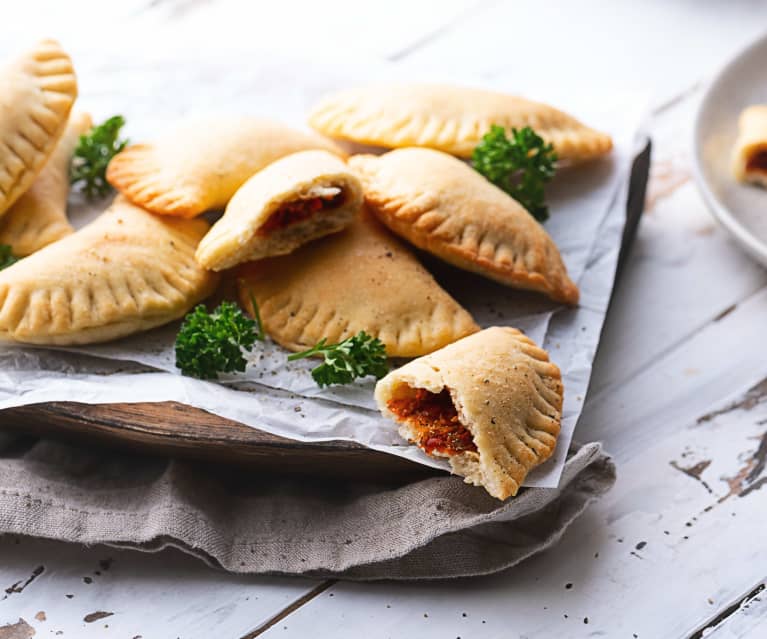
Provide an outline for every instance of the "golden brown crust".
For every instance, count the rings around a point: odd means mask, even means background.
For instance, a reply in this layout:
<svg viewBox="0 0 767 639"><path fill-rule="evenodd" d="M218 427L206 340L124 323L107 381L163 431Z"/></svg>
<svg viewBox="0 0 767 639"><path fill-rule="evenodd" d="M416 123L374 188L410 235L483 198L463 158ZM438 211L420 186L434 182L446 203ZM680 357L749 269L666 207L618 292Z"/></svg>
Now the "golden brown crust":
<svg viewBox="0 0 767 639"><path fill-rule="evenodd" d="M349 164L362 178L366 202L371 209L389 228L415 245L458 267L475 272L510 286L543 292L555 300L571 304L578 303L578 288L569 278L556 245L543 228L514 200L461 161L439 151L419 148L394 150L381 156L358 155L350 158Z"/></svg>
<svg viewBox="0 0 767 639"><path fill-rule="evenodd" d="M530 126L548 142L552 143L560 159L572 163L582 162L607 154L613 146L610 136L590 128L565 113L547 105L496 92L456 86L419 84L413 85L373 86L342 91L325 97L309 114L309 124L327 136L366 144L394 148L421 146L440 150L468 159L484 134L495 124L508 128Z"/></svg>
<svg viewBox="0 0 767 639"><path fill-rule="evenodd" d="M351 223L362 204L362 188L357 178L338 157L322 150L312 150L295 153L276 161L254 175L234 195L221 219L217 221L199 245L196 255L198 263L205 268L218 271L232 267L240 263L272 256L288 254L309 241L340 231ZM318 198L323 192L339 199L337 205L317 212L306 219L266 234L260 232L273 214L286 205Z"/></svg>
<svg viewBox="0 0 767 639"><path fill-rule="evenodd" d="M0 71L0 189L0 217L4 214L31 185L44 166L64 131L71 108L77 94L77 83L70 58L54 40L44 40Z"/></svg>
<svg viewBox="0 0 767 639"><path fill-rule="evenodd" d="M155 216L118 198L109 209L92 223L75 233L46 247L0 272L0 340L39 344L81 344L106 341L158 326L183 316L192 306L212 293L218 280L217 276L200 268L193 259L197 244L209 227L205 220L173 220Z"/></svg>
<svg viewBox="0 0 767 639"><path fill-rule="evenodd" d="M184 217L193 217L211 209L223 208L239 188L254 174L277 159L302 150L322 149L343 157L342 152L333 143L314 134L299 132L275 121L251 117L228 118L222 117L190 120L154 143L136 144L127 148L112 159L107 170L107 180L119 191L134 203L157 214Z"/></svg>
<svg viewBox="0 0 767 639"><path fill-rule="evenodd" d="M547 353L519 331L509 327L492 327L462 339L438 351L417 359L390 373L377 383L375 394L378 405L383 414L399 423L402 436L411 441L417 440L417 435L409 424L390 410L390 401L415 393L415 389L423 389L436 394L448 389L462 425L470 431L476 449L447 455L453 472L464 477L466 482L482 486L497 499L505 499L516 494L530 470L547 460L554 451L560 428L563 398L561 374L557 366L549 361Z"/></svg>
<svg viewBox="0 0 767 639"><path fill-rule="evenodd" d="M69 175L69 167L72 155L80 136L88 131L91 126L91 119L88 114L76 113L70 117L68 126L47 163L32 185L14 204L0 220L0 244L11 245L13 256L24 257L31 254L47 245L74 232L67 218L67 200L70 186Z"/></svg>
<svg viewBox="0 0 767 639"><path fill-rule="evenodd" d="M389 356L411 357L430 352L479 329L467 311L443 290L407 249L363 210L352 225L344 231L304 246L290 255L258 261L244 266L238 280L241 304L252 313L250 294L255 296L267 333L282 346L294 351L306 350L324 337L330 343L341 341L363 330L382 341Z"/></svg>
<svg viewBox="0 0 767 639"><path fill-rule="evenodd" d="M734 175L739 181L757 184L767 187L767 105L753 105L743 111L739 120L739 134L734 147L732 165Z"/></svg>

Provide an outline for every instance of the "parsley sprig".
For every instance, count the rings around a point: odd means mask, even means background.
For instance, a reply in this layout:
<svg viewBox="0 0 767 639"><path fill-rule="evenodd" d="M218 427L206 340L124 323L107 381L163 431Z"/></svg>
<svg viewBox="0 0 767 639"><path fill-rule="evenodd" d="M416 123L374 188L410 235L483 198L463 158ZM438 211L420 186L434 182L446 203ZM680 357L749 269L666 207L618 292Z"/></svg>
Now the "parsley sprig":
<svg viewBox="0 0 767 639"><path fill-rule="evenodd" d="M10 266L19 260L12 254L12 247L8 245L4 244L0 244L0 271Z"/></svg>
<svg viewBox="0 0 767 639"><path fill-rule="evenodd" d="M107 167L112 157L124 149L128 143L128 139L119 139L120 131L125 123L125 118L119 114L108 119L101 124L93 127L89 133L80 136L78 144L74 152L70 168L70 181L73 185L81 183L87 198L92 199L98 196L102 197L108 194L111 188L105 177Z"/></svg>
<svg viewBox="0 0 767 639"><path fill-rule="evenodd" d="M201 379L217 379L219 373L232 372L243 372L248 364L242 350L250 352L257 340L263 340L263 330L254 300L254 307L257 319L251 319L234 302L223 302L213 312L209 312L204 305L199 305L186 316L177 337L175 346L176 364L183 374Z"/></svg>
<svg viewBox="0 0 767 639"><path fill-rule="evenodd" d="M547 144L530 126L520 129L512 128L510 138L502 126L492 125L489 132L484 136L473 152L472 161L473 167L491 182L503 190L525 207L539 222L543 222L549 218L549 211L545 202L544 185L554 177L556 157L552 144Z"/></svg>
<svg viewBox="0 0 767 639"><path fill-rule="evenodd" d="M328 386L332 384L348 384L356 379L371 375L378 379L384 376L388 371L385 348L380 340L362 331L338 344L327 344L324 338L312 348L302 352L291 354L288 358L289 362L319 354L324 357L324 362L311 371L312 377L320 387Z"/></svg>

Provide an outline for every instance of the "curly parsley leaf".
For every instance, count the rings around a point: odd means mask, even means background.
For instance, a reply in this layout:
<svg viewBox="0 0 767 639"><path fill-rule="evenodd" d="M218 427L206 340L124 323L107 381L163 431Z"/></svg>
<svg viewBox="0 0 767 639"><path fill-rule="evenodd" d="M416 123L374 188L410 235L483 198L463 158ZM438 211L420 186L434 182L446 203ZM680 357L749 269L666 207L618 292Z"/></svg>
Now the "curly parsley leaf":
<svg viewBox="0 0 767 639"><path fill-rule="evenodd" d="M8 245L4 244L0 244L0 271L10 266L19 260L15 257L12 253L12 247Z"/></svg>
<svg viewBox="0 0 767 639"><path fill-rule="evenodd" d="M70 182L74 185L81 184L87 198L92 199L98 196L102 197L110 193L111 187L106 180L106 169L111 159L118 153L123 150L128 143L128 139L120 139L120 131L125 123L125 118L119 114L108 119L101 124L93 127L89 133L80 136L78 144L74 152L70 167Z"/></svg>
<svg viewBox="0 0 767 639"><path fill-rule="evenodd" d="M544 185L552 179L555 173L555 164L557 157L552 145L547 143L529 126L521 129L511 128L511 137L507 137L504 127L497 125L492 125L489 132L485 134L473 152L472 165L477 171L520 203L541 223L549 218L549 211L545 202Z"/></svg>
<svg viewBox="0 0 767 639"><path fill-rule="evenodd" d="M208 312L204 305L199 305L186 316L177 337L175 346L176 364L183 374L201 379L217 379L219 373L232 372L244 372L247 363L242 350L250 352L259 336L258 323L249 317L233 302L223 302L212 312Z"/></svg>
<svg viewBox="0 0 767 639"><path fill-rule="evenodd" d="M316 383L321 387L328 386L332 384L348 384L356 379L371 375L378 379L384 376L388 371L385 348L380 340L361 331L355 335L339 343L329 345L324 338L312 348L304 352L291 354L287 360L292 361L312 356L318 354L324 356L324 362L312 370L311 374Z"/></svg>

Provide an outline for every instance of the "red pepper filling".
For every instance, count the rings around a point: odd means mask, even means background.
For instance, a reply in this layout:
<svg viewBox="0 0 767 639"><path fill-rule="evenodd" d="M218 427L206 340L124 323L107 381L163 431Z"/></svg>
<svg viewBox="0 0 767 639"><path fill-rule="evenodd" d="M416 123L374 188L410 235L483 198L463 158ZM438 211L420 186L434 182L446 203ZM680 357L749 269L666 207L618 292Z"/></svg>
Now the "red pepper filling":
<svg viewBox="0 0 767 639"><path fill-rule="evenodd" d="M329 198L317 197L306 199L301 199L285 203L272 213L263 225L258 230L259 235L265 236L274 232L305 220L320 212L333 208L337 208L342 204L344 197L343 191Z"/></svg>
<svg viewBox="0 0 767 639"><path fill-rule="evenodd" d="M767 149L759 151L750 157L746 166L746 170L749 172L757 171L758 172L767 173Z"/></svg>
<svg viewBox="0 0 767 639"><path fill-rule="evenodd" d="M438 394L432 393L424 389L416 389L414 395L403 398L389 400L387 407L402 421L406 421L417 434L417 443L428 455L437 452L449 455L453 455L466 451L477 451L469 430L460 421L448 390L444 389Z"/></svg>

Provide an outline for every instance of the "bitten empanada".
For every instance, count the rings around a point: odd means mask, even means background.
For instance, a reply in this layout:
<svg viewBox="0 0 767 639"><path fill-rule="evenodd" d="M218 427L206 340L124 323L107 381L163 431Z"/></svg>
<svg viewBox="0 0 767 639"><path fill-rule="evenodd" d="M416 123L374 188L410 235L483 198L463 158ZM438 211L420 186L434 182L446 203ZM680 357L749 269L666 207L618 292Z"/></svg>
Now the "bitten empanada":
<svg viewBox="0 0 767 639"><path fill-rule="evenodd" d="M742 112L739 121L739 134L734 147L732 164L735 177L742 182L749 182L767 187L767 105L755 105L749 107Z"/></svg>
<svg viewBox="0 0 767 639"><path fill-rule="evenodd" d="M460 268L475 272L512 287L541 291L557 301L575 304L580 296L577 287L569 278L558 250L552 239L522 206L463 162L443 152L420 148L392 150L382 156L360 155L350 158L349 163L362 179L366 203L389 228L415 245Z"/></svg>
<svg viewBox="0 0 767 639"><path fill-rule="evenodd" d="M80 136L88 131L91 126L91 119L88 114L78 113L71 116L66 130L48 161L29 189L17 200L0 220L0 244L11 245L12 252L17 258L29 255L53 242L74 232L67 218L67 200L70 186L69 169L71 158Z"/></svg>
<svg viewBox="0 0 767 639"><path fill-rule="evenodd" d="M447 457L453 472L464 477L467 483L484 487L490 495L502 500L515 495L530 470L547 460L554 451L560 429L563 395L563 387L559 368L549 360L547 353L519 331L509 327L492 327L465 338L429 355L417 359L391 372L377 383L374 395L382 413L399 423L399 434L433 456Z"/></svg>
<svg viewBox="0 0 767 639"><path fill-rule="evenodd" d="M311 240L340 231L352 222L362 203L362 188L358 180L341 159L325 151L316 150L296 153L276 161L254 175L237 191L227 206L225 214L212 228L199 245L196 255L199 264L208 269L217 271L229 268L243 262L287 254Z"/></svg>
<svg viewBox="0 0 767 639"><path fill-rule="evenodd" d="M239 188L258 171L279 158L302 150L321 149L340 155L344 155L332 142L314 134L300 132L274 121L252 117L222 117L190 120L154 143L132 145L112 158L107 171L107 180L119 191L134 203L155 213L183 217L193 217L211 209L223 208Z"/></svg>
<svg viewBox="0 0 767 639"><path fill-rule="evenodd" d="M42 169L64 131L71 108L77 94L77 84L71 60L58 43L52 40L43 40L31 50L15 60L0 71L0 217L28 189Z"/></svg>
<svg viewBox="0 0 767 639"><path fill-rule="evenodd" d="M310 347L324 337L330 343L341 341L363 330L384 343L388 356L413 357L433 351L479 329L472 318L432 277L405 247L363 209L350 227L339 233L302 247L290 255L253 262L242 268L238 282L240 303L252 313L251 293L257 302L266 332L277 342L289 350L300 351Z"/></svg>
<svg viewBox="0 0 767 639"><path fill-rule="evenodd" d="M91 224L0 271L0 340L52 345L82 344L107 341L161 325L183 316L190 308L213 292L218 276L199 267L194 258L195 247L210 226L203 220L178 220L158 217L118 198L111 207Z"/></svg>
<svg viewBox="0 0 767 639"><path fill-rule="evenodd" d="M569 115L547 105L496 92L455 86L423 85L372 86L342 91L325 97L309 114L309 124L327 136L366 144L394 148L417 146L434 148L467 159L493 124L506 128L530 126L549 143L553 144L559 159L572 163L586 161L608 153L613 146L610 136L590 128Z"/></svg>

